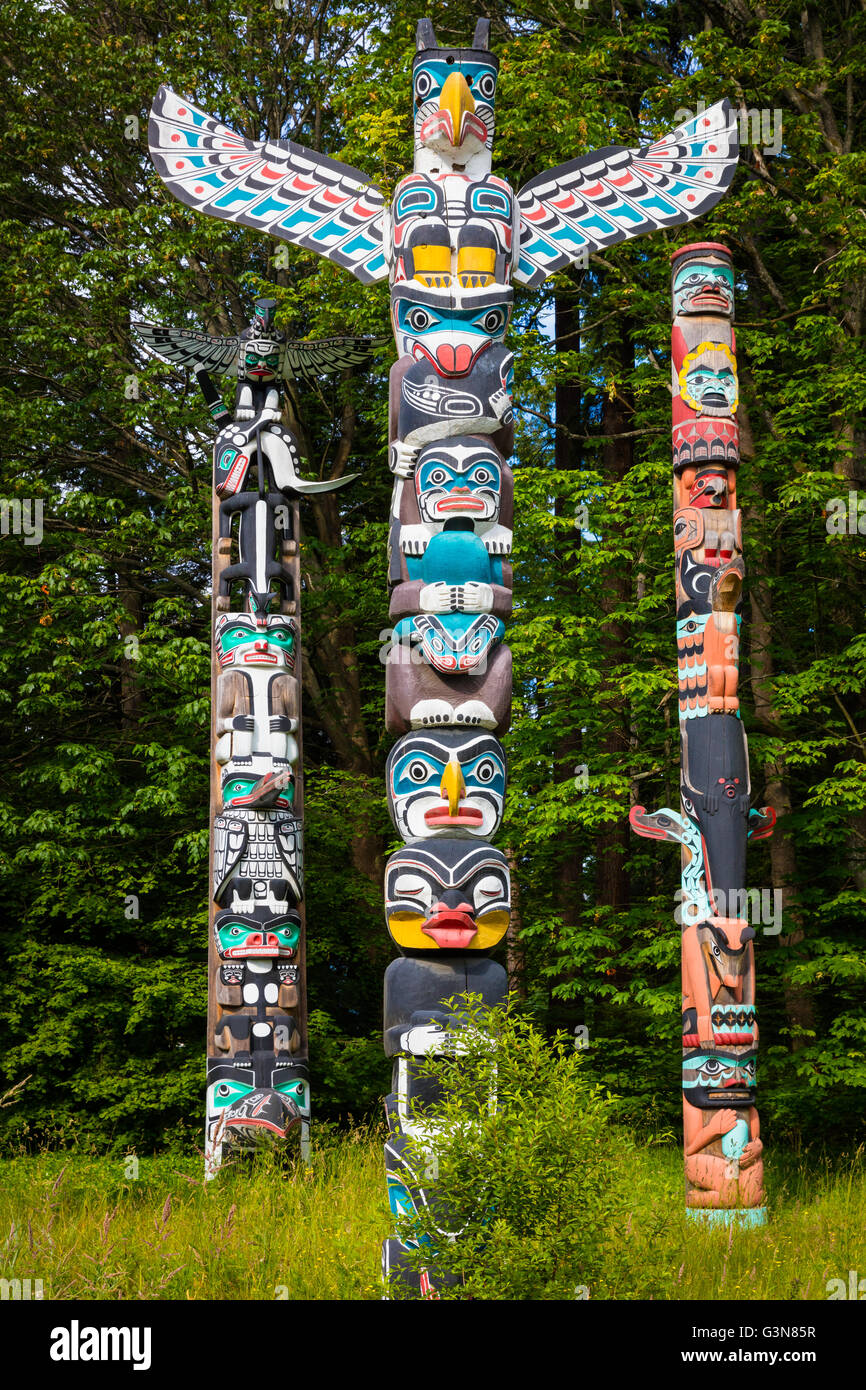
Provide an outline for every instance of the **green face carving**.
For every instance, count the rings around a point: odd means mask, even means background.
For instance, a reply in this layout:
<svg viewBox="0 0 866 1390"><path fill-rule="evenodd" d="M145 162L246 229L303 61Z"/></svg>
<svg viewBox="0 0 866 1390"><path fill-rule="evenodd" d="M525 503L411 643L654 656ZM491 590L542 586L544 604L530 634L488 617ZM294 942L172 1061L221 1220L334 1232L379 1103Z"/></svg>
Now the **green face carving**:
<svg viewBox="0 0 866 1390"><path fill-rule="evenodd" d="M217 655L221 668L236 665L269 666L292 670L295 662L296 630L291 619L278 615L268 615L267 625L259 625L245 615L234 615L231 621L217 625L216 637Z"/></svg>
<svg viewBox="0 0 866 1390"><path fill-rule="evenodd" d="M219 954L224 959L291 957L298 944L300 933L300 923L293 917L272 917L265 921L257 921L255 917L231 912L217 914L214 924L214 934Z"/></svg>
<svg viewBox="0 0 866 1390"><path fill-rule="evenodd" d="M280 360L280 346L270 341L261 341L254 343L247 343L243 359L243 373L246 378L263 385L269 384L276 380L279 374Z"/></svg>

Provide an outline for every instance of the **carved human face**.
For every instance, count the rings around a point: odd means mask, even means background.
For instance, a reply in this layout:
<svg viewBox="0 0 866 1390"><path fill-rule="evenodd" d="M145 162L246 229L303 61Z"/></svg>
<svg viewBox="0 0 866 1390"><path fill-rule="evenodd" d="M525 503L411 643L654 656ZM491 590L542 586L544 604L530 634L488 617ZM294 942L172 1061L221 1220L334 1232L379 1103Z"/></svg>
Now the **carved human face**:
<svg viewBox="0 0 866 1390"><path fill-rule="evenodd" d="M414 480L421 521L430 524L442 524L456 517L467 517L475 523L494 523L499 520L502 480L502 460L496 449L484 441L466 435L426 446L418 456Z"/></svg>
<svg viewBox="0 0 866 1390"><path fill-rule="evenodd" d="M673 281L673 302L674 314L719 314L731 316L734 305L734 279L731 265L709 254L703 257L690 260L675 269Z"/></svg>
<svg viewBox="0 0 866 1390"><path fill-rule="evenodd" d="M706 1052L696 1048L687 1052L683 1059L683 1090L686 1099L699 1108L740 1108L754 1105L756 1097L756 1054L754 1050Z"/></svg>
<svg viewBox="0 0 866 1390"><path fill-rule="evenodd" d="M269 338L252 338L241 342L238 369L239 379L263 386L273 385L279 379L282 349L281 344Z"/></svg>
<svg viewBox="0 0 866 1390"><path fill-rule="evenodd" d="M449 950L487 950L497 945L507 931L510 909L510 878L504 854L488 845L475 845L462 839L441 839L400 849L387 862L385 887L386 917L389 933L399 947L414 951Z"/></svg>
<svg viewBox="0 0 866 1390"><path fill-rule="evenodd" d="M698 345L694 351L686 354L679 372L679 384L681 397L696 413L712 416L729 416L736 412L738 401L738 385L736 360L730 348L722 343L705 342Z"/></svg>
<svg viewBox="0 0 866 1390"><path fill-rule="evenodd" d="M294 669L297 644L297 628L293 618L281 615L263 615L258 622L251 614L219 614L215 627L215 645L220 667L224 669L233 666L267 666L290 671Z"/></svg>
<svg viewBox="0 0 866 1390"><path fill-rule="evenodd" d="M220 957L225 960L287 958L294 957L299 942L301 926L299 914L293 911L276 917L266 908L255 908L248 912L223 911L216 914L213 927L215 943Z"/></svg>

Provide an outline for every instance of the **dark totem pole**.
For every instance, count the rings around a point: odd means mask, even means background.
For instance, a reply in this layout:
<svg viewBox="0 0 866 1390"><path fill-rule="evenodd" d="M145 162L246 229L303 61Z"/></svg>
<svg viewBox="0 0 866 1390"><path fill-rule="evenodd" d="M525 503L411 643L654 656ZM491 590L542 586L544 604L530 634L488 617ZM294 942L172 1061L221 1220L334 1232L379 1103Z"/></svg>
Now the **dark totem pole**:
<svg viewBox="0 0 866 1390"><path fill-rule="evenodd" d="M307 1151L309 1110L303 883L303 785L301 751L299 496L346 486L356 475L320 483L301 479L296 439L282 424L282 385L290 377L302 383L365 360L370 340L351 338L292 343L274 324L275 301L258 300L252 324L237 337L220 338L181 329L139 323L136 330L148 346L174 364L193 368L212 417L220 428L214 446L212 689L210 977L208 1021L206 1172L211 1178L219 1167L224 1149L244 1150L299 1130L302 1150ZM234 412L227 410L208 373L232 373L237 379Z"/></svg>
<svg viewBox="0 0 866 1390"><path fill-rule="evenodd" d="M757 1040L753 942L755 931L746 918L745 864L747 839L770 835L776 815L768 808L751 810L748 752L737 692L743 580L742 527L735 490L739 460L733 266L727 248L712 242L683 246L672 255L673 520L676 578L679 714L681 742L681 809L647 813L640 805L631 809L630 822L639 835L680 843L682 867L679 920L682 927L682 1018L684 1142L687 1212L707 1222L759 1225L764 1222L762 1147L755 1101Z"/></svg>
<svg viewBox="0 0 866 1390"><path fill-rule="evenodd" d="M511 652L503 639L511 611L513 476L507 461L513 450L512 356L503 342L512 311L514 281L535 288L555 272L628 238L690 221L713 207L733 178L738 144L727 101L637 151L615 146L570 161L532 179L518 194L491 172L498 61L488 50L489 20L479 20L471 49L441 48L429 20L421 20L413 66L414 166L389 203L363 173L289 141L254 142L243 139L164 87L151 114L150 143L155 166L174 195L200 212L240 222L325 255L366 283L389 279L392 323L398 355L390 377L390 466L395 478L390 526L391 642L386 665L386 726L397 738L387 763L391 815L405 845L387 861L385 891L387 927L399 954L385 972L384 1049L394 1061L394 1090L386 1102L390 1134L385 1156L394 1215L412 1218L435 1199L407 1158L407 1140L424 1137L417 1060L455 1047L445 1000L469 990L493 1005L506 998L506 971L490 957L504 937L509 917L509 876L505 856L490 843L501 825L507 764L500 739L510 726ZM383 1248L383 1268L420 1294L436 1296L430 1275L409 1267L409 1246L391 1238Z"/></svg>

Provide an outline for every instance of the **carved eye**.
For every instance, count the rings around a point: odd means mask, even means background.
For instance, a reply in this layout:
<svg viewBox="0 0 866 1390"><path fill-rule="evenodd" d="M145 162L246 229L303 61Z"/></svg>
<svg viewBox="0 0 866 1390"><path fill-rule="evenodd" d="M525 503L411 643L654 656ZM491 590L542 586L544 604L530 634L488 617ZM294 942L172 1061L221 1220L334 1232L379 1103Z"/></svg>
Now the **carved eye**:
<svg viewBox="0 0 866 1390"><path fill-rule="evenodd" d="M413 330L419 332L423 331L430 326L433 321L432 316L424 309L420 307L415 307L407 314L407 323Z"/></svg>
<svg viewBox="0 0 866 1390"><path fill-rule="evenodd" d="M422 784L429 780L430 774L430 769L427 763L419 759L412 761L406 769L406 774L410 780L418 784Z"/></svg>
<svg viewBox="0 0 866 1390"><path fill-rule="evenodd" d="M429 893L428 885L424 879L415 874L403 873L398 874L394 882L394 895L402 897L420 897Z"/></svg>
<svg viewBox="0 0 866 1390"><path fill-rule="evenodd" d="M435 468L430 471L428 478L429 483L437 487L442 486L448 481L449 476L445 469L441 468Z"/></svg>
<svg viewBox="0 0 866 1390"><path fill-rule="evenodd" d="M482 325L485 330L490 333L496 332L504 325L506 318L505 312L500 309L492 309L482 318Z"/></svg>
<svg viewBox="0 0 866 1390"><path fill-rule="evenodd" d="M495 94L496 86L496 79L491 73L485 73L480 76L478 81L477 88L480 95L490 101Z"/></svg>
<svg viewBox="0 0 866 1390"><path fill-rule="evenodd" d="M475 770L475 776L476 780L482 783L489 783L495 776L498 768L492 759L488 758L482 760L477 766Z"/></svg>
<svg viewBox="0 0 866 1390"><path fill-rule="evenodd" d="M415 95L416 103L420 103L428 97L433 89L433 80L431 75L426 71L422 69L416 76L415 85Z"/></svg>
<svg viewBox="0 0 866 1390"><path fill-rule="evenodd" d="M500 880L491 874L481 879L475 889L474 895L476 900L503 896L503 886Z"/></svg>
<svg viewBox="0 0 866 1390"><path fill-rule="evenodd" d="M472 477L475 484L484 485L494 481L494 476L493 471L482 465L478 465L473 471Z"/></svg>

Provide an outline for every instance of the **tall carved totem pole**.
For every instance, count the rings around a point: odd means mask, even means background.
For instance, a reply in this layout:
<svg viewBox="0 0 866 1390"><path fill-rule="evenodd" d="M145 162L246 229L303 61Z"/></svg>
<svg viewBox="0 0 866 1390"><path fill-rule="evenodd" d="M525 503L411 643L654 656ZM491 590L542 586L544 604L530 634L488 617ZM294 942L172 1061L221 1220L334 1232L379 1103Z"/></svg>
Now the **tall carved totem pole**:
<svg viewBox="0 0 866 1390"><path fill-rule="evenodd" d="M293 378L302 384L366 359L370 340L353 338L291 343L274 325L275 301L258 300L253 321L238 337L223 338L177 328L139 324L136 331L151 349L174 364L194 369L211 416L220 428L214 447L212 618L211 884L207 1086L206 1171L210 1178L220 1165L224 1147L242 1151L298 1130L305 1149L310 1111L307 1045L303 883L303 787L301 751L299 496L346 486L356 475L318 483L301 479L296 439L281 423L283 382ZM237 380L234 413L226 409L209 373L231 373Z"/></svg>
<svg viewBox="0 0 866 1390"><path fill-rule="evenodd" d="M762 1147L755 1101L757 1040L753 940L756 933L746 918L745 868L747 839L768 836L776 818L770 809L751 810L748 748L737 697L743 580L742 527L736 492L739 451L733 266L727 248L711 242L680 247L672 256L673 531L675 548L681 780L681 809L647 813L642 806L633 807L629 820L638 834L681 844L682 1016L684 1144L687 1212L704 1222L758 1225L764 1223Z"/></svg>
<svg viewBox="0 0 866 1390"><path fill-rule="evenodd" d="M514 282L537 288L552 274L623 240L689 221L712 208L733 179L738 144L728 102L721 102L654 143L635 150L614 146L574 159L534 178L517 194L491 171L498 61L488 50L489 20L479 20L471 49L440 47L429 19L420 21L413 70L414 166L389 203L362 172L287 140L245 140L164 87L151 112L150 145L156 169L174 195L198 211L254 227L330 258L365 283L389 279L392 323L398 356L390 377L390 466L395 478L389 544L393 638L386 663L386 727L397 738L387 762L388 800L394 824L405 845L388 859L385 886L385 922L399 954L385 973L384 1046L394 1063L394 1088L386 1103L390 1134L385 1154L392 1211L410 1217L430 1201L405 1152L422 1086L414 1074L418 1057L443 1049L451 1018L442 1001L468 990L494 1005L506 995L506 974L490 955L503 941L510 914L509 872L504 854L492 845L503 815L507 763L500 739L510 726L511 652L503 639L511 608L512 447L512 356L503 342L512 312ZM406 1267L407 1247L389 1239L383 1253L384 1268L421 1292L430 1292L429 1279Z"/></svg>

